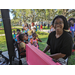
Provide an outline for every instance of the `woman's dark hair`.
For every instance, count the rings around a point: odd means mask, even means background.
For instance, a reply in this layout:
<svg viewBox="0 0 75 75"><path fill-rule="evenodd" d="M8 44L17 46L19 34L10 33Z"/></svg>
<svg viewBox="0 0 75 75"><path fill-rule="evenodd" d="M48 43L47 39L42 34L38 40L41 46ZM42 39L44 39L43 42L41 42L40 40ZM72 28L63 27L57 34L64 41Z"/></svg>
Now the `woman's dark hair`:
<svg viewBox="0 0 75 75"><path fill-rule="evenodd" d="M68 28L70 28L72 24L70 23L72 22L68 21Z"/></svg>
<svg viewBox="0 0 75 75"><path fill-rule="evenodd" d="M24 38L25 34L20 34L18 37L20 41L23 41L23 36Z"/></svg>
<svg viewBox="0 0 75 75"><path fill-rule="evenodd" d="M64 28L62 29L68 29L68 23L66 18L62 15L59 15L55 17L52 22L52 23L54 27L54 22L57 18L61 18L63 20L64 24Z"/></svg>
<svg viewBox="0 0 75 75"><path fill-rule="evenodd" d="M74 23L75 21L75 19L73 18L71 18L67 21L71 21L71 19Z"/></svg>

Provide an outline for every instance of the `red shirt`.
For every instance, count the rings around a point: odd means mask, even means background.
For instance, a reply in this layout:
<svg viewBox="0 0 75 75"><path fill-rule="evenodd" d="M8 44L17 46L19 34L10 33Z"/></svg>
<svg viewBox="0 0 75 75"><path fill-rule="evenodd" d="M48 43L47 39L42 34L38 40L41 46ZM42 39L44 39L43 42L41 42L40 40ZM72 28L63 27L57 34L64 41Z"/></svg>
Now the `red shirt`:
<svg viewBox="0 0 75 75"><path fill-rule="evenodd" d="M42 25L41 24L40 29L42 29Z"/></svg>

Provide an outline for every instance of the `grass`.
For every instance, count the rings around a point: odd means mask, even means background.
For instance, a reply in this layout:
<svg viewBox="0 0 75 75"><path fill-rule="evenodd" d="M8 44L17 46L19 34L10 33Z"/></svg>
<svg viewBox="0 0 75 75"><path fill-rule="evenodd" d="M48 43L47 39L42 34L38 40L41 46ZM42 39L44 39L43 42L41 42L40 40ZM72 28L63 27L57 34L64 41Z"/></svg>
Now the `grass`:
<svg viewBox="0 0 75 75"><path fill-rule="evenodd" d="M15 30L20 29L21 31L22 27L23 26L13 26L11 27L15 28L15 29L12 29L12 33L14 30L17 31ZM0 34L5 34L4 30L0 30ZM0 26L1 29L3 27L1 26Z"/></svg>
<svg viewBox="0 0 75 75"><path fill-rule="evenodd" d="M48 33L40 32L38 31L37 33L39 37L42 41L43 42L38 42L39 46L39 48L42 52L47 45L46 43L47 41ZM50 53L46 52L47 55L50 55Z"/></svg>
<svg viewBox="0 0 75 75"><path fill-rule="evenodd" d="M6 39L5 36L0 36L0 52L2 50L3 51L7 51Z"/></svg>
<svg viewBox="0 0 75 75"><path fill-rule="evenodd" d="M5 34L4 30L0 30L0 34ZM12 29L12 33L14 30L16 31L18 29L22 30L21 29L23 28L16 28L16 29Z"/></svg>

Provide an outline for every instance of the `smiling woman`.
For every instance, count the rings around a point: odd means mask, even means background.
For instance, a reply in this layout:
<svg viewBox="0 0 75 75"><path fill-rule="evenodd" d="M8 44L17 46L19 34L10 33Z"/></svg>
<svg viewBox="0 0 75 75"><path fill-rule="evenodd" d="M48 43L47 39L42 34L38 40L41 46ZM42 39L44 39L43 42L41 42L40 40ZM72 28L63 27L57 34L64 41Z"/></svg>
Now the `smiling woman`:
<svg viewBox="0 0 75 75"><path fill-rule="evenodd" d="M68 29L68 25L67 20L64 16L60 15L58 16L57 16L54 18L53 23L55 30L54 32L50 33L48 38L47 43L48 44L46 48L45 48L43 52L45 52L50 49L50 53L51 53L50 57L51 57L57 61L57 60L61 62L61 63L64 62L63 64L67 64L68 58L71 54L73 41L72 40L72 36L67 32L63 30L66 29L64 30ZM63 60L63 61L62 62L62 60Z"/></svg>

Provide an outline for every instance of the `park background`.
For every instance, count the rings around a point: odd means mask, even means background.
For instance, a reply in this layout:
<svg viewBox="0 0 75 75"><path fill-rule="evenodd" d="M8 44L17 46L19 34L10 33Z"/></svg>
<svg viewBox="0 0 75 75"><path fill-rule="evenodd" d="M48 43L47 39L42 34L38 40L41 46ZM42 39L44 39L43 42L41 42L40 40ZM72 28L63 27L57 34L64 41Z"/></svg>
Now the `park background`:
<svg viewBox="0 0 75 75"><path fill-rule="evenodd" d="M38 26L37 29L38 29L37 33L39 37L43 42L40 43L39 41L39 48L42 52L43 51L47 44L46 44L49 33L43 32L45 30L50 30L51 23L55 16L60 15L64 15L67 19L68 21L68 19L73 17L74 19L75 17L75 9L9 9L10 18L12 31L12 35L13 35L13 31L19 29L21 30L23 28L22 25L26 23L30 24L30 26L33 21L36 25L36 22ZM5 51L7 51L7 48L5 34L3 24L2 18L1 15L1 9L0 11L0 50ZM75 65L75 55L71 55L71 57L69 57L69 65ZM39 25L43 24L41 25L43 25L43 31L40 32L39 29ZM45 53L48 55L50 55L50 53L48 52ZM44 22L46 25L44 29ZM49 23L49 27L48 25Z"/></svg>

